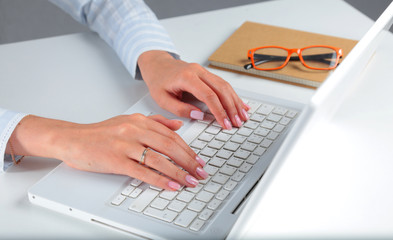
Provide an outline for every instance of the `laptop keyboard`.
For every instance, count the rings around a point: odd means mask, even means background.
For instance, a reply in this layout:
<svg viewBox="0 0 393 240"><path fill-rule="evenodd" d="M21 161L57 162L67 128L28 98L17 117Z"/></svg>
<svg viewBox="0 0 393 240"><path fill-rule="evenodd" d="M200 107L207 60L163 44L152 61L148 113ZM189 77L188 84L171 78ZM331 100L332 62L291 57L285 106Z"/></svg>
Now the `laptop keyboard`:
<svg viewBox="0 0 393 240"><path fill-rule="evenodd" d="M205 119L195 121L182 137L189 145L206 163L204 169L210 175L207 179L200 181L199 185L194 188L183 188L178 191L168 191L147 184L137 179L131 179L128 185L116 196L111 201L111 205L116 206L126 205L129 211L146 215L194 231L200 231L214 215L215 213L236 188L261 157L297 115L297 111L252 100L242 99L252 108L249 112L250 118L242 127L224 131L210 113L205 113Z"/></svg>

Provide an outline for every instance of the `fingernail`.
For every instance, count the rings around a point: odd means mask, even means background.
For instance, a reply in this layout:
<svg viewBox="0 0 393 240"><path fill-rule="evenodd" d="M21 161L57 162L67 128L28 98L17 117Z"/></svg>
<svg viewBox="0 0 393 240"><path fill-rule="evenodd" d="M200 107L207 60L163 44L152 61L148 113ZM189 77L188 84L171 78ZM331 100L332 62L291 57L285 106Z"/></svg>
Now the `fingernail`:
<svg viewBox="0 0 393 240"><path fill-rule="evenodd" d="M198 156L196 156L196 160L202 167L205 166L206 162L205 164L205 161Z"/></svg>
<svg viewBox="0 0 393 240"><path fill-rule="evenodd" d="M238 126L239 128L242 124L242 122L239 116L237 115L235 115L235 119Z"/></svg>
<svg viewBox="0 0 393 240"><path fill-rule="evenodd" d="M199 183L199 181L195 178L190 175L187 175L186 177L186 181L191 184L195 186L197 186Z"/></svg>
<svg viewBox="0 0 393 240"><path fill-rule="evenodd" d="M171 181L169 181L168 184L169 187L174 190L179 190L181 187L181 185L175 182Z"/></svg>
<svg viewBox="0 0 393 240"><path fill-rule="evenodd" d="M190 116L192 119L203 120L204 116L204 113L200 111L196 110L192 110L190 113Z"/></svg>
<svg viewBox="0 0 393 240"><path fill-rule="evenodd" d="M244 117L248 120L249 120L249 116L246 110L244 109L242 109L242 113Z"/></svg>
<svg viewBox="0 0 393 240"><path fill-rule="evenodd" d="M224 125L227 130L231 130L232 128L232 126L228 119L224 119Z"/></svg>
<svg viewBox="0 0 393 240"><path fill-rule="evenodd" d="M249 105L243 102L243 105L247 108L248 108L249 111L251 108Z"/></svg>
<svg viewBox="0 0 393 240"><path fill-rule="evenodd" d="M196 172L197 170L198 175L204 179L205 179L209 176L207 172L202 168L201 167L197 167Z"/></svg>

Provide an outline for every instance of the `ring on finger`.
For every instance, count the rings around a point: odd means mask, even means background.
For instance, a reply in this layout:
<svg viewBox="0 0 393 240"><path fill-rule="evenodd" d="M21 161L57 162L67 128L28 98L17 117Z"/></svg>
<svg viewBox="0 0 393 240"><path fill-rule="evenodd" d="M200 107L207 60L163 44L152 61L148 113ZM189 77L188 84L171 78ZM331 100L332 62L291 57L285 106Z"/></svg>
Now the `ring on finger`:
<svg viewBox="0 0 393 240"><path fill-rule="evenodd" d="M148 147L146 147L142 154L139 162L141 165L145 165L145 158L148 151L149 150L151 149Z"/></svg>

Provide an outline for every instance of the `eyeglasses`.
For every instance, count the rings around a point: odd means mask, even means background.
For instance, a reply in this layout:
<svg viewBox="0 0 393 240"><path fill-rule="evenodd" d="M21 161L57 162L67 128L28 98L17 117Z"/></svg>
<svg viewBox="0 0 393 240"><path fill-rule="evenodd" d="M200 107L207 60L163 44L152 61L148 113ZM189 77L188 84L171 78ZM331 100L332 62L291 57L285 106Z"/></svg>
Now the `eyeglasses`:
<svg viewBox="0 0 393 240"><path fill-rule="evenodd" d="M300 60L303 65L308 68L318 70L330 70L336 68L339 63L339 59L344 55L342 49L330 46L318 45L310 46L299 49L289 49L278 46L266 46L252 49L248 51L248 57L251 61L251 64L244 65L244 69L248 70L252 68L259 70L277 70L286 66L289 61L298 61ZM298 56L290 56L294 53L298 53Z"/></svg>

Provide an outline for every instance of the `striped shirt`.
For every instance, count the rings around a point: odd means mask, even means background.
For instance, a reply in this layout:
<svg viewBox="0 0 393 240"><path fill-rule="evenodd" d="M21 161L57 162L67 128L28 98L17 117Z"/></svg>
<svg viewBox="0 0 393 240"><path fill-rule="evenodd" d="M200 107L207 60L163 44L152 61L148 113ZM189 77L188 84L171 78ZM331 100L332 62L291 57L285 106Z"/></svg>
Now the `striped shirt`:
<svg viewBox="0 0 393 240"><path fill-rule="evenodd" d="M110 46L114 49L122 62L132 76L137 79L142 79L137 64L138 57L144 52L151 50L161 50L166 51L176 58L178 58L178 54L171 40L166 31L157 19L155 15L142 0L112 0L108 1L104 0L51 0L51 2L58 6L73 17L77 21L89 27L92 31L97 32L102 39ZM9 167L12 163L10 156L4 154L7 143L12 133L19 122L27 114L15 112L0 108L0 172Z"/></svg>

